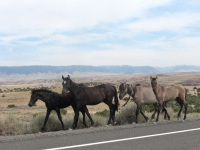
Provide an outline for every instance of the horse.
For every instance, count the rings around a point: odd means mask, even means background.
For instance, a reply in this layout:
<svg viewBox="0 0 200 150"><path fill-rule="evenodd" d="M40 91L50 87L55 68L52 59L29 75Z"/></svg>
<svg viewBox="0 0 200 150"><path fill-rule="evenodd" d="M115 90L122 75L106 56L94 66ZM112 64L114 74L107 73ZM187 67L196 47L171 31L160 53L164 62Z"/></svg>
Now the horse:
<svg viewBox="0 0 200 150"><path fill-rule="evenodd" d="M153 104L153 105L155 109L154 113L152 114L151 119L154 119L155 117L155 115L158 109L157 101L155 96L151 88L150 87L146 87L140 84L131 84L121 83L119 87L119 98L122 99L127 94L128 94L132 97L134 101L137 106L136 113L136 119L135 123L138 123L138 118L139 110L145 119L147 123L148 119L148 118L143 112L141 106L144 105L148 105ZM168 116L168 120L170 118L169 114L168 114L166 109L163 109L163 110L165 113L165 118L163 119L166 119L166 115Z"/></svg>
<svg viewBox="0 0 200 150"><path fill-rule="evenodd" d="M186 119L187 107L188 106L186 101L187 91L181 84L169 86L168 87L164 86L161 86L161 85L157 83L157 78L159 77L155 76L157 77L150 77L152 89L154 93L159 104L157 118L156 120L158 121L160 110L160 109L163 105L163 103L174 100L179 103L180 107L180 109L178 113L178 117L176 118L180 119L179 118L184 104L185 109L185 112L183 120L185 120Z"/></svg>
<svg viewBox="0 0 200 150"><path fill-rule="evenodd" d="M46 116L42 127L40 131L43 132L44 132L45 127L48 120L50 114L52 110L55 110L57 114L59 120L60 120L62 127L63 131L64 130L64 126L60 112L61 107L62 108L65 108L71 106L75 112L76 108L73 97L72 97L71 93L61 94L45 89L33 89L31 92L31 96L30 100L28 104L29 107L32 107L38 99L42 100L45 104L47 109L46 114ZM90 120L92 125L94 124L94 122L91 117L86 106L82 106L80 110L83 116L83 123L87 128L87 125L85 121L85 113L86 113Z"/></svg>
<svg viewBox="0 0 200 150"><path fill-rule="evenodd" d="M114 123L115 123L115 111L118 111L119 101L117 95L117 91L115 87L113 85L109 84L103 84L93 87L87 87L81 86L71 80L69 74L66 78L63 76L62 75L63 83L63 93L65 93L68 91L70 91L75 100L76 105L76 109L74 119L73 128L74 130L77 126L78 119L79 115L79 109L84 106L89 105L96 105L102 102L103 102L108 105L110 112L110 116L107 124L110 124L111 122L111 118ZM114 98L114 105L113 102L113 96Z"/></svg>

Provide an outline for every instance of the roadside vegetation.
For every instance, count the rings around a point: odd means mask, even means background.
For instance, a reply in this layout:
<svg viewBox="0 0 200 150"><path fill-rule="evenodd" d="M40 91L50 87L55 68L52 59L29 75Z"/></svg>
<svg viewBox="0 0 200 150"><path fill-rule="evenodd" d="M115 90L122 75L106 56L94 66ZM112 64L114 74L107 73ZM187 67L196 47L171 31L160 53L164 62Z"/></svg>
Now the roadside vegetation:
<svg viewBox="0 0 200 150"><path fill-rule="evenodd" d="M28 120L24 121L20 120L16 118L12 115L11 114L0 120L0 136L8 136L24 134L38 133L43 124L45 117L45 113L34 113ZM136 106L132 99L132 101L128 103L125 107L121 107L119 111L116 114L116 125L132 124L135 120L135 116ZM199 117L200 111L200 88L196 88L196 95L188 94L187 93L188 111L188 117L192 118L197 117ZM94 121L95 122L94 127L106 126L108 120L109 114L109 110L106 109L104 110L91 115ZM45 129L46 132L49 132L61 130L61 124L57 117L56 113L51 113ZM65 124L65 129L67 130L71 128L73 122L74 116L74 114L71 114L67 113L66 109L62 109L61 112L64 124ZM175 101L173 102L169 102L167 105L167 110L170 116L171 116L171 120L176 120L177 114L180 108L180 107ZM143 110L144 110L146 115L148 116L150 121L151 116L154 110L153 106L149 105L151 106L143 106ZM81 129L86 127L82 124L82 116L80 112L78 125L77 129ZM146 122L142 115L140 113L138 119L139 123L144 123ZM16 106L13 104L6 106L11 109L16 109ZM90 122L88 118L86 116L87 125L90 126ZM160 114L160 121L163 120L164 116ZM183 110L184 112L184 107Z"/></svg>

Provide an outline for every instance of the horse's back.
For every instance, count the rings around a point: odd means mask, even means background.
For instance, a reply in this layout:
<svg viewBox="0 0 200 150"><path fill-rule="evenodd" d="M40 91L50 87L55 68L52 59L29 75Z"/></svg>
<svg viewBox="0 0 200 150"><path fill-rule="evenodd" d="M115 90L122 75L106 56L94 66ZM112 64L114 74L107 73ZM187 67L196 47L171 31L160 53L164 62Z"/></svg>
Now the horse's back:
<svg viewBox="0 0 200 150"><path fill-rule="evenodd" d="M173 100L177 98L178 97L182 99L185 99L186 91L184 87L180 84L176 84L178 85L174 85L167 87L165 87L165 92L164 90L165 94L164 92L165 98L167 100Z"/></svg>
<svg viewBox="0 0 200 150"><path fill-rule="evenodd" d="M135 94L135 98L139 103L144 104L151 104L157 102L155 95L153 92L152 88L150 87L146 87L142 85L138 85L140 86L136 86Z"/></svg>
<svg viewBox="0 0 200 150"><path fill-rule="evenodd" d="M65 108L73 104L74 101L72 96L71 93L67 93L65 94L60 94L56 97L55 98L55 102L56 102L58 107L61 108Z"/></svg>
<svg viewBox="0 0 200 150"><path fill-rule="evenodd" d="M100 87L85 87L83 88L79 88L79 89L75 98L78 102L79 104L86 105L94 105L99 103L103 101L101 100L105 98L105 95L104 88Z"/></svg>

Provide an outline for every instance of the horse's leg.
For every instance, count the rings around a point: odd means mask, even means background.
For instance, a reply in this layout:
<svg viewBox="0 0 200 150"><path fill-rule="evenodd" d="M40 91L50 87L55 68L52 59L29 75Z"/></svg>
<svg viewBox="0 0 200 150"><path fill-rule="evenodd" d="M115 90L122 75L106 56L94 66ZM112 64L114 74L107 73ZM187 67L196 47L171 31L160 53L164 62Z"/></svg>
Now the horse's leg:
<svg viewBox="0 0 200 150"><path fill-rule="evenodd" d="M111 119L113 119L113 113L115 110L113 103L112 105L112 98L108 98L108 97L104 99L103 102L107 105L108 105L110 112L109 119L107 125L111 124ZM109 101L110 99L111 101Z"/></svg>
<svg viewBox="0 0 200 150"><path fill-rule="evenodd" d="M160 111L162 107L162 105L163 104L159 103L157 115L156 122L158 122L159 118Z"/></svg>
<svg viewBox="0 0 200 150"><path fill-rule="evenodd" d="M153 105L155 110L154 111L154 112L151 117L151 120L155 118L155 115L157 111L157 107L158 107L157 103L154 103Z"/></svg>
<svg viewBox="0 0 200 150"><path fill-rule="evenodd" d="M165 110L167 109L165 109L166 103L167 102L163 102L163 107L162 112L164 112L164 120L166 120L167 116L167 114Z"/></svg>
<svg viewBox="0 0 200 150"><path fill-rule="evenodd" d="M107 125L111 124L111 120L113 115L113 111L111 107L109 107L110 111L110 114L109 119Z"/></svg>
<svg viewBox="0 0 200 150"><path fill-rule="evenodd" d="M184 117L184 121L186 119L187 109L188 105L186 101L184 101L185 112Z"/></svg>
<svg viewBox="0 0 200 150"><path fill-rule="evenodd" d="M163 109L165 109L164 106L162 111L164 112L164 120L166 120L167 116L166 111Z"/></svg>
<svg viewBox="0 0 200 150"><path fill-rule="evenodd" d="M85 120L85 111L82 106L81 110L80 110L83 116L83 124L87 127L88 127Z"/></svg>
<svg viewBox="0 0 200 150"><path fill-rule="evenodd" d="M139 108L140 110L141 115L142 114L146 121L147 122L148 121L148 117L146 116L145 115L142 110L141 105Z"/></svg>
<svg viewBox="0 0 200 150"><path fill-rule="evenodd" d="M63 131L65 129L62 119L62 117L60 113L60 109L56 109L56 112L59 120L60 120L62 127Z"/></svg>
<svg viewBox="0 0 200 150"><path fill-rule="evenodd" d="M182 101L178 99L175 100L179 103L180 107L180 110L179 110L177 118L179 119L180 115L182 111L183 105Z"/></svg>
<svg viewBox="0 0 200 150"><path fill-rule="evenodd" d="M93 124L94 126L94 122L86 106L84 108L86 114L90 120L92 126Z"/></svg>
<svg viewBox="0 0 200 150"><path fill-rule="evenodd" d="M164 113L164 117L165 121L167 116L169 121L170 119L170 117L165 107L166 106L163 106L163 110L165 114Z"/></svg>
<svg viewBox="0 0 200 150"><path fill-rule="evenodd" d="M47 108L46 116L42 127L41 130L41 132L44 132L45 127L50 114L52 110Z"/></svg>
<svg viewBox="0 0 200 150"><path fill-rule="evenodd" d="M115 117L115 106L116 105L112 104L112 112L113 110L112 116L111 116L114 124L116 124Z"/></svg>
<svg viewBox="0 0 200 150"><path fill-rule="evenodd" d="M105 102L109 107L110 111L110 115L107 125L111 124L111 121L112 119L114 124L115 122L115 105L111 103L107 103Z"/></svg>
<svg viewBox="0 0 200 150"><path fill-rule="evenodd" d="M74 118L74 123L73 123L72 127L74 130L77 126L79 115L79 108L76 108Z"/></svg>
<svg viewBox="0 0 200 150"><path fill-rule="evenodd" d="M139 111L139 106L137 106L136 113L136 121L134 122L138 123L138 119Z"/></svg>

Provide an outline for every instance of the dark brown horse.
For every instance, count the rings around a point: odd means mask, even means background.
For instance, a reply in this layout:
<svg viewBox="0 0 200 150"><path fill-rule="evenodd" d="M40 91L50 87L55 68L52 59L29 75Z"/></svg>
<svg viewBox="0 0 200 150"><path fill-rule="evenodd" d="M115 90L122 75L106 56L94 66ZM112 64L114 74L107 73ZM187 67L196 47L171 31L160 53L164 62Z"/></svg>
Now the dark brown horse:
<svg viewBox="0 0 200 150"><path fill-rule="evenodd" d="M157 101L155 96L153 92L151 87L146 87L140 84L131 84L121 83L119 87L119 98L122 99L127 94L129 94L133 99L137 106L136 113L136 123L138 123L138 116L139 112L141 113L146 120L147 121L148 121L148 117L143 113L141 106L144 105L149 105L153 104L153 105L155 109L154 113L152 115L151 119L154 119L155 117L155 115L158 109ZM170 118L168 113L167 112L167 111L164 107L163 111L165 112L165 118L163 119L166 119L166 115Z"/></svg>
<svg viewBox="0 0 200 150"><path fill-rule="evenodd" d="M110 110L110 116L108 122L108 124L110 124L112 119L115 124L115 112L116 110L117 112L119 103L117 95L117 91L115 87L109 84L104 84L93 87L83 87L76 83L71 80L69 74L68 77L64 78L62 75L63 82L64 80L63 87L63 93L65 93L69 90L75 100L76 106L75 116L74 119L73 128L74 130L77 126L78 119L79 115L79 111L81 107L88 105L96 105L102 102L103 102L108 105L108 106ZM113 97L114 99L114 104L113 101Z"/></svg>
<svg viewBox="0 0 200 150"><path fill-rule="evenodd" d="M187 104L186 100L187 90L181 85L180 84L166 87L167 86L162 86L157 83L157 77L153 78L154 77L150 77L151 81L151 83L152 89L160 106L158 109L157 119L156 120L158 121L160 110L165 102L174 100L178 102L179 103L181 108L180 109L178 113L178 118L179 118L184 104L185 109L184 120L186 119L187 108Z"/></svg>
<svg viewBox="0 0 200 150"><path fill-rule="evenodd" d="M72 107L74 111L76 110L76 106L74 102L74 100L72 96L69 92L65 94L59 94L46 89L33 89L31 93L31 97L28 106L31 107L32 107L38 99L42 100L45 104L47 109L46 115L43 126L42 125L41 132L44 132L45 127L50 114L52 110L55 110L60 121L62 126L62 129L64 129L64 126L60 112L61 107L62 108L65 108L69 106L73 106ZM84 106L79 109L82 112L83 116L83 123L86 127L87 125L85 121L85 113L86 113L90 120L92 125L94 124L94 122L91 117L86 106Z"/></svg>

